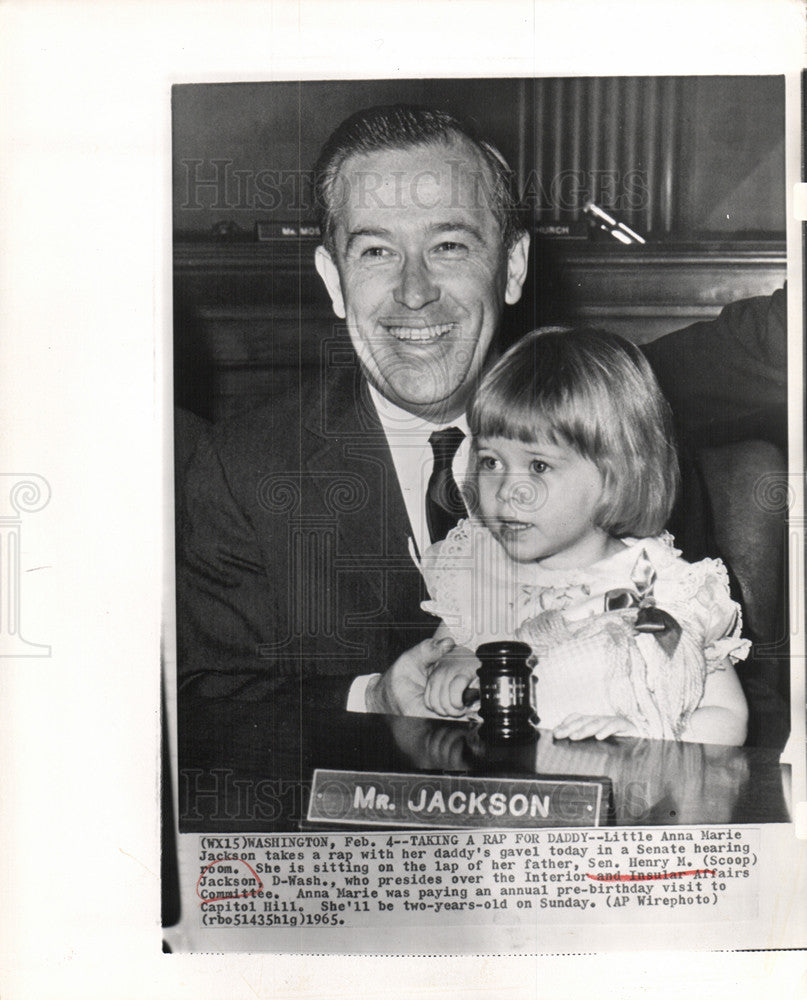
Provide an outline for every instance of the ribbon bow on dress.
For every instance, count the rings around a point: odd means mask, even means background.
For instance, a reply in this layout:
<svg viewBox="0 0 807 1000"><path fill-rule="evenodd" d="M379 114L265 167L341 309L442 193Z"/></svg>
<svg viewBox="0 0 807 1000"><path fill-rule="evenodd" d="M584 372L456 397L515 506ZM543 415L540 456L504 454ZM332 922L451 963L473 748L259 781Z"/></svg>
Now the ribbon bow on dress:
<svg viewBox="0 0 807 1000"><path fill-rule="evenodd" d="M653 635L663 651L669 658L673 656L680 640L682 631L680 625L672 615L657 607L653 593L657 575L645 549L642 549L631 573L631 580L634 590L618 589L607 592L605 596L605 611L619 610L631 607L638 607L638 612L634 627L636 633Z"/></svg>

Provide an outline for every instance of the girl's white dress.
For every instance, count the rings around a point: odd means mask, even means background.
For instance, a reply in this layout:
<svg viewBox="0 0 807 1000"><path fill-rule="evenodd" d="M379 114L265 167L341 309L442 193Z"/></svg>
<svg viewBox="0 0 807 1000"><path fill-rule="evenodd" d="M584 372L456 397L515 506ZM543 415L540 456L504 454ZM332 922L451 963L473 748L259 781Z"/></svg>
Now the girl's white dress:
<svg viewBox="0 0 807 1000"><path fill-rule="evenodd" d="M730 597L727 571L721 560L707 559L692 565L683 560L670 535L624 540L624 549L586 568L574 571L545 569L538 563L514 563L485 526L463 519L443 541L428 548L420 565L431 599L421 607L443 620L457 644L474 650L480 643L515 637L530 644L534 654L535 701L541 728L553 729L569 715L621 715L633 722L645 737L677 739L702 698L706 674L747 657L751 642L741 638L741 609ZM679 641L662 642L653 634L634 630L640 607L655 607L669 614L681 628Z"/></svg>

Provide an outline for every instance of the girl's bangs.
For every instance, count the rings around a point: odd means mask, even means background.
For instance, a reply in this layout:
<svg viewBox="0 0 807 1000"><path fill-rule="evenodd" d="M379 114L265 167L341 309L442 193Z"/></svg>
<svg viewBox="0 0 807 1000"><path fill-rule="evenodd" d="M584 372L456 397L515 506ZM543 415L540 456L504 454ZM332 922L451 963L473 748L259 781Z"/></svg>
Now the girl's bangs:
<svg viewBox="0 0 807 1000"><path fill-rule="evenodd" d="M581 432L580 403L565 393L560 396L550 392L535 392L532 384L512 393L512 386L492 385L477 397L469 415L469 428L474 437L501 437L529 444L545 439L554 444L568 444L583 452L589 451L586 434Z"/></svg>

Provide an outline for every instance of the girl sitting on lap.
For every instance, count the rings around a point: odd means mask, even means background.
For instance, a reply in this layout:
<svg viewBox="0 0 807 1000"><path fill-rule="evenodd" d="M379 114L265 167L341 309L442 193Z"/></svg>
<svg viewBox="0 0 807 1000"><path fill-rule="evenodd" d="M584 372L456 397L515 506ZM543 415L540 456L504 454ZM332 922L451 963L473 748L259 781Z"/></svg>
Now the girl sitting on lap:
<svg viewBox="0 0 807 1000"><path fill-rule="evenodd" d="M450 635L458 645L430 674L425 691L426 707L441 715L458 716L467 712L462 699L479 665L472 651L483 642L516 637L532 646L535 700L541 728L552 730L557 739L625 735L740 745L746 737L747 706L732 664L747 656L750 643L741 638L740 608L729 596L727 571L720 560L686 563L663 530L674 501L678 479L669 408L642 353L630 343L596 330L535 331L514 345L484 377L467 411L474 447L465 491L471 515L425 553L421 567L431 598L423 607L443 620L437 636Z"/></svg>

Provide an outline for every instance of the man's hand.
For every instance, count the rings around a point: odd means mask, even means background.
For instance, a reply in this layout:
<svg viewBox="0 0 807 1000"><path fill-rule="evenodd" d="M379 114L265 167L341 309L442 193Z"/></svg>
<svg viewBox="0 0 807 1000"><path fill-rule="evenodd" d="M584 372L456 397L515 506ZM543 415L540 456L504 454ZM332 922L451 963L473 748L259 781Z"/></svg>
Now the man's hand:
<svg viewBox="0 0 807 1000"><path fill-rule="evenodd" d="M455 644L451 637L425 640L402 654L387 671L368 685L365 697L367 711L393 715L430 716L434 715L425 706L424 693L430 669L439 662L441 658L452 650Z"/></svg>

